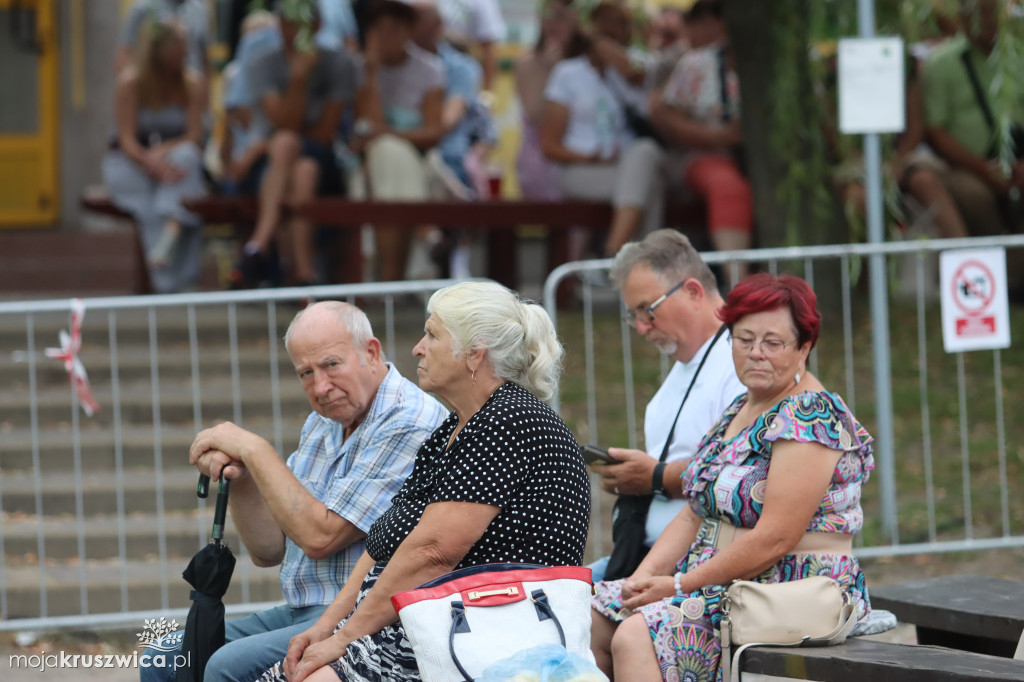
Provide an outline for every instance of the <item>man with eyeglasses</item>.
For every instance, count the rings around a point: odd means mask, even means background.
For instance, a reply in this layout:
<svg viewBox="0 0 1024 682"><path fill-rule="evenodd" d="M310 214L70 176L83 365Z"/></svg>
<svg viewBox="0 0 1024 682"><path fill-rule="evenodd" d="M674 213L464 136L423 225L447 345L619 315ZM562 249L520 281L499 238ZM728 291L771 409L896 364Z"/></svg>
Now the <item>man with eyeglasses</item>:
<svg viewBox="0 0 1024 682"><path fill-rule="evenodd" d="M644 545L649 548L686 503L682 498L680 476L703 438L735 398L746 390L736 375L727 332L715 313L723 304L714 275L685 236L670 228L652 232L643 241L626 244L616 255L611 271L611 280L619 289L627 310L626 321L661 351L676 360L667 377L646 407L644 429L646 451L611 447L608 454L621 463L594 466L606 491L619 495L654 495L647 513ZM634 568L626 567L626 574L604 576L607 558L594 563L594 581L629 576ZM622 571L622 560L612 561L612 570Z"/></svg>

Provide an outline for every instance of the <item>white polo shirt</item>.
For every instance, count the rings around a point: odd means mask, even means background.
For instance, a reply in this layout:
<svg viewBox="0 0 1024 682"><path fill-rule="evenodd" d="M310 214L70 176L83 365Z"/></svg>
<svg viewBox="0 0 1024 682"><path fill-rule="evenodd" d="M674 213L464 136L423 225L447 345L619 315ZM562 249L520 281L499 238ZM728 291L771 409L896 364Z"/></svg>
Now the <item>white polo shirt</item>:
<svg viewBox="0 0 1024 682"><path fill-rule="evenodd" d="M677 421L666 462L692 459L704 436L717 422L726 408L746 389L736 375L727 330L713 346ZM647 405L644 424L647 455L655 459L659 457L669 435L669 431L680 405L700 362L712 341L708 340L688 363L676 362L663 383ZM655 494L647 516L645 544L650 547L687 503L681 499L668 499Z"/></svg>

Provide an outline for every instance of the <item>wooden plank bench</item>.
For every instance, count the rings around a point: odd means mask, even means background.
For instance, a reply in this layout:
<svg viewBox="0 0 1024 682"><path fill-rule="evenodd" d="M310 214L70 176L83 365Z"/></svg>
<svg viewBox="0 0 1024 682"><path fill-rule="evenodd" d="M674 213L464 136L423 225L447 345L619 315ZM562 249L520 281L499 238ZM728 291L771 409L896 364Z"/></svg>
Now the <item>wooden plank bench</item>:
<svg viewBox="0 0 1024 682"><path fill-rule="evenodd" d="M302 212L315 224L345 229L345 252L359 256L361 250L359 226L363 224L391 224L411 228L426 224L489 232L487 275L511 288L518 288L515 228L520 225L540 225L547 228L547 267L549 271L568 260L568 229L574 227L601 229L610 225L613 210L610 204L578 200L559 201L496 200L475 202L444 200L416 201L358 201L335 197L322 197L313 202ZM250 222L255 220L257 208L255 199L212 197L185 203L189 208L210 222ZM703 230L705 216L703 204L675 202L667 206L665 224ZM355 258L342 266L353 281L362 281L361 260Z"/></svg>
<svg viewBox="0 0 1024 682"><path fill-rule="evenodd" d="M569 260L568 228L577 227L602 229L610 224L613 208L607 203L583 201L537 201L503 200L472 202L448 201L358 201L324 196L311 203L303 212L315 224L339 228L341 235L339 271L345 273L345 281L363 281L360 226L364 224L392 224L410 228L428 224L488 232L487 275L511 288L518 288L516 249L516 227L522 225L539 225L547 228L547 271ZM257 218L258 206L256 198L210 196L185 202L186 206L209 223L253 224ZM703 204L674 202L667 206L665 224L703 233L705 214ZM131 219L104 196L86 195L81 198L82 207L92 212ZM139 244L140 279L150 291L141 244Z"/></svg>
<svg viewBox="0 0 1024 682"><path fill-rule="evenodd" d="M754 647L745 651L742 657L742 671L795 679L829 682L967 682L1024 681L1024 661L936 646L896 644L858 638L854 638L839 646L792 648ZM872 605L876 601L872 591Z"/></svg>
<svg viewBox="0 0 1024 682"><path fill-rule="evenodd" d="M80 197L80 204L82 208L93 213L110 216L115 218L134 222L132 216L115 205L105 192L87 192ZM144 250L137 230L134 230L135 237L134 241L135 247L134 251L135 265L135 292L142 294L148 294L153 293L152 283L148 272Z"/></svg>
<svg viewBox="0 0 1024 682"><path fill-rule="evenodd" d="M875 587L871 588L871 603L875 607L892 611L900 621L915 624L919 643L946 646L980 653L1009 657L1013 656L1024 629L1024 583L980 576L958 575Z"/></svg>

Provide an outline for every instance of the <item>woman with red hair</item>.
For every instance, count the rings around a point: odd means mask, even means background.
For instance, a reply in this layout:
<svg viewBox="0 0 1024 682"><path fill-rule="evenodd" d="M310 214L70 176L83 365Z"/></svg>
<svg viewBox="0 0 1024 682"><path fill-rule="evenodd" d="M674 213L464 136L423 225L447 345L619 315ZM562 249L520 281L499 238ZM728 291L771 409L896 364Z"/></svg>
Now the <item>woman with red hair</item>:
<svg viewBox="0 0 1024 682"><path fill-rule="evenodd" d="M822 575L833 578L850 594L862 621L870 611L865 578L852 552L852 538L862 527L861 489L873 467L872 438L837 394L829 391L806 369L807 358L818 339L821 318L811 286L797 277L760 274L748 277L732 289L718 315L729 330L736 373L748 390L737 398L703 440L681 479L689 504L664 531L636 572L625 580L597 583L593 606L592 649L604 673L621 680L715 679L719 675L721 600L725 588L736 578L771 583Z"/></svg>

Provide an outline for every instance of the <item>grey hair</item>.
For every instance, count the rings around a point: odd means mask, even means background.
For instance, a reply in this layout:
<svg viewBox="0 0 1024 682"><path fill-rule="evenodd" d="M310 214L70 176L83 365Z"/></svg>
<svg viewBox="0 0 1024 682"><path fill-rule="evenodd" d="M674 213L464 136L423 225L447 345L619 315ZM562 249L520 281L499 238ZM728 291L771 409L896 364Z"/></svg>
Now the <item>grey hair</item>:
<svg viewBox="0 0 1024 682"><path fill-rule="evenodd" d="M516 293L498 284L489 282L464 282L438 290L428 300L427 313L435 316L452 337L452 351L456 358L481 348L485 349L496 376L501 379L518 383L545 400L552 395L561 375L564 350L558 339L553 325L545 310L537 304L521 301Z"/></svg>
<svg viewBox="0 0 1024 682"><path fill-rule="evenodd" d="M303 316L311 310L321 310L333 312L344 325L350 334L353 347L363 354L368 343L373 337L372 327L364 312L351 304L339 301L323 301L312 305L298 312L292 320L287 329L284 336L284 342L286 350L290 351L289 344L291 335L296 324Z"/></svg>
<svg viewBox="0 0 1024 682"><path fill-rule="evenodd" d="M611 280L617 288L621 288L633 270L640 265L647 265L666 287L670 287L689 278L697 279L707 292L718 292L718 286L715 276L709 267L702 259L687 237L673 229L660 229L649 234L642 241L628 243L623 246L615 257L610 273Z"/></svg>

